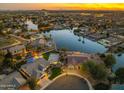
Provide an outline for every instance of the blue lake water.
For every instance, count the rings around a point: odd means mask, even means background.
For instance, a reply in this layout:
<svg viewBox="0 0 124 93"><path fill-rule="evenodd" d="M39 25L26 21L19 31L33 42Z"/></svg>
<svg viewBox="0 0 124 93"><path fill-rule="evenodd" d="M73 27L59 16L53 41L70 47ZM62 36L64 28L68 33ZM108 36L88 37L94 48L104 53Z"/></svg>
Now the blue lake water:
<svg viewBox="0 0 124 93"><path fill-rule="evenodd" d="M61 49L59 48L66 48L67 50L76 51L91 53L104 53L107 49L103 46L97 43L85 38L81 37L79 37L73 34L72 30L64 30L54 31L54 30L50 32L51 33L47 33L52 35L52 37L56 43L57 47L57 48ZM80 42L79 40L80 38ZM84 40L84 44L83 42Z"/></svg>
<svg viewBox="0 0 124 93"><path fill-rule="evenodd" d="M123 67L124 67L124 54L123 54L120 56L115 55L115 56L117 63L113 66L113 70L116 71L118 68Z"/></svg>

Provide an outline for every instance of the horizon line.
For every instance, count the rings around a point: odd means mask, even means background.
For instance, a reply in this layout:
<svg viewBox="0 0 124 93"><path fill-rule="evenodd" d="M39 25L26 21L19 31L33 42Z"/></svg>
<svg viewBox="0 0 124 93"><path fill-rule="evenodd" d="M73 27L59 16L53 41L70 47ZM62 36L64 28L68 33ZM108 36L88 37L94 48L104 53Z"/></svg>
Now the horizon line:
<svg viewBox="0 0 124 93"><path fill-rule="evenodd" d="M124 11L124 10L114 9L98 9L100 10L94 9L0 9L0 11Z"/></svg>

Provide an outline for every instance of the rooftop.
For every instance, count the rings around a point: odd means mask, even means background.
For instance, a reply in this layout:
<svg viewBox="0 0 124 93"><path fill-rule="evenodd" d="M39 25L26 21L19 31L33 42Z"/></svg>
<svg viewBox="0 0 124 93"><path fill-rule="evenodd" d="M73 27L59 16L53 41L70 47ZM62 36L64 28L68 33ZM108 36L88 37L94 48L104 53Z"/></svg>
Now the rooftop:
<svg viewBox="0 0 124 93"><path fill-rule="evenodd" d="M49 62L43 59L44 58L38 58L40 59L35 59L34 62L30 63L28 63L22 66L21 68L23 68L31 77L32 75L37 77L38 79L42 74L43 70L47 68L49 66Z"/></svg>
<svg viewBox="0 0 124 93"><path fill-rule="evenodd" d="M80 64L89 60L92 60L97 63L103 63L99 56L95 54L82 53L78 52L68 52L67 56L67 60L69 64Z"/></svg>
<svg viewBox="0 0 124 93"><path fill-rule="evenodd" d="M8 46L15 45L20 43L21 42L11 37L0 37L0 48L2 48Z"/></svg>
<svg viewBox="0 0 124 93"><path fill-rule="evenodd" d="M51 53L49 57L48 61L50 61L50 63L54 62L58 62L59 60L59 54L55 53Z"/></svg>
<svg viewBox="0 0 124 93"><path fill-rule="evenodd" d="M89 59L89 55L84 54L86 53L74 52L69 52L67 55L67 60L69 64L79 64Z"/></svg>
<svg viewBox="0 0 124 93"><path fill-rule="evenodd" d="M12 88L16 89L20 87L22 85L26 83L26 81L21 75L19 72L16 71L8 75L4 76L4 77L1 81L0 79L0 84L1 86L4 85L2 86L4 87L0 87L0 89L11 89L9 88L14 89ZM1 85L1 84L2 84L2 85Z"/></svg>

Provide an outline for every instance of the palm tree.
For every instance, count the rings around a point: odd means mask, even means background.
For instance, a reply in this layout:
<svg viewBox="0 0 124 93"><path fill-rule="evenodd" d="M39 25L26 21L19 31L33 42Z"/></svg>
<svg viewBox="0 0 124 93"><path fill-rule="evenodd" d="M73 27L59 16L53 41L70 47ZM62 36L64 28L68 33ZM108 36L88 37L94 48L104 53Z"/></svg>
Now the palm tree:
<svg viewBox="0 0 124 93"><path fill-rule="evenodd" d="M81 41L80 35L78 41Z"/></svg>
<svg viewBox="0 0 124 93"><path fill-rule="evenodd" d="M28 81L29 87L33 90L35 90L37 87L37 79L36 78L32 76Z"/></svg>
<svg viewBox="0 0 124 93"><path fill-rule="evenodd" d="M50 39L52 37L51 33L50 35Z"/></svg>
<svg viewBox="0 0 124 93"><path fill-rule="evenodd" d="M60 61L64 62L64 64L68 64L67 63L66 61L68 60L66 60L67 58L67 54L66 53L67 49L63 48L60 50Z"/></svg>
<svg viewBox="0 0 124 93"><path fill-rule="evenodd" d="M82 43L85 43L84 37L83 35L83 39Z"/></svg>

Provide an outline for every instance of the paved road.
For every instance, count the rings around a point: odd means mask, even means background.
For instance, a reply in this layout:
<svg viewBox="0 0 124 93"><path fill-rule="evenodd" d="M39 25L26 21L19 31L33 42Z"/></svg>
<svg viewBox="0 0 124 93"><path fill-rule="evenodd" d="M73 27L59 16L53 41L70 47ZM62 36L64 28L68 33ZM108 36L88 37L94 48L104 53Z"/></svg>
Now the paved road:
<svg viewBox="0 0 124 93"><path fill-rule="evenodd" d="M45 90L89 90L88 83L87 85L86 81L79 77L72 75L66 75L68 76L63 76L54 81L52 84L45 88Z"/></svg>

